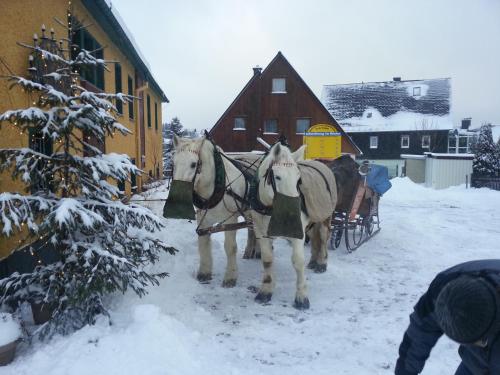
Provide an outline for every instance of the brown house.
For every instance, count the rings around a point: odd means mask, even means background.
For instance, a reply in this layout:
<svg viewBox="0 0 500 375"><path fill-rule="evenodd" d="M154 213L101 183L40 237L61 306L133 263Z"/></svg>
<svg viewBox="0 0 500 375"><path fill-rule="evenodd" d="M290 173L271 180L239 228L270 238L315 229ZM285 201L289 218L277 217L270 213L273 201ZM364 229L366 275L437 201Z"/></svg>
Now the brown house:
<svg viewBox="0 0 500 375"><path fill-rule="evenodd" d="M241 152L262 149L261 145L256 141L258 136L270 144L276 142L281 134L285 135L293 150L303 144L303 133L311 126L317 124L329 124L335 127L342 135L342 152L357 155L361 154L360 150L344 131L287 60L279 51L276 56L264 70L260 68L253 68L254 75L209 132L215 142L228 152Z"/></svg>

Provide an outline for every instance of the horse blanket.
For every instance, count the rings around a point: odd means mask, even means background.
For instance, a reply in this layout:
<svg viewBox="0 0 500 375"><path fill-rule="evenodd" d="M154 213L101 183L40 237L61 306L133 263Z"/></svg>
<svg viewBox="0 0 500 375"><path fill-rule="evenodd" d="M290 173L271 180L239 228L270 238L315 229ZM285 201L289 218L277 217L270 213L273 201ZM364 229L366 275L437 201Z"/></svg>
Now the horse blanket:
<svg viewBox="0 0 500 375"><path fill-rule="evenodd" d="M329 218L334 212L337 200L337 189L334 175L330 168L323 163L313 160L306 160L298 163L298 167L301 175L301 181L299 188L304 200L306 210L309 217L312 222L321 222Z"/></svg>

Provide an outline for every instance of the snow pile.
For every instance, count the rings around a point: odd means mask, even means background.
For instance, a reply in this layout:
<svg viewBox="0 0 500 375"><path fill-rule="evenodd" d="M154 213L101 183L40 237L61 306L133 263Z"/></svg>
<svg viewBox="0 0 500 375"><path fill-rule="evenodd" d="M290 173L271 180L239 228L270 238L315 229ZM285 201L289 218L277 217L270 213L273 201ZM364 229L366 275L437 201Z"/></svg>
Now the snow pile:
<svg viewBox="0 0 500 375"><path fill-rule="evenodd" d="M19 375L38 373L49 375L72 374L152 374L213 374L250 375L263 373L272 375L313 373L321 374L389 375L393 373L398 350L411 310L437 272L463 261L485 258L498 258L500 207L500 192L483 189L466 189L462 186L441 190L433 190L413 183L407 178L392 179L393 187L382 197L380 205L382 231L352 254L347 254L342 244L338 250L329 252L328 271L324 274L307 273L311 310L299 312L292 307L295 286L295 274L290 260L291 250L287 241L277 240L274 244L276 289L270 304L261 305L254 302L254 294L249 286L259 286L262 269L261 261L238 259L239 277L236 288L221 288L226 259L221 232L213 236L214 275L211 284L199 284L195 277L198 264L198 254L194 223L181 220L165 220L167 227L159 236L180 250L176 256L165 256L153 271L168 271L171 275L157 287L150 287L148 295L141 299L131 293L115 297L110 308L113 326L103 320L72 335L29 347L23 345L14 363L0 370L0 374ZM459 362L456 344L443 337L434 349L422 374L429 375L453 373ZM160 186L132 199L164 199L168 193ZM162 214L163 202L143 202L157 214ZM241 255L246 239L246 231L238 231L237 240Z"/></svg>
<svg viewBox="0 0 500 375"><path fill-rule="evenodd" d="M21 336L21 332L19 324L14 320L11 314L5 313L0 313L0 346L6 345L16 340Z"/></svg>

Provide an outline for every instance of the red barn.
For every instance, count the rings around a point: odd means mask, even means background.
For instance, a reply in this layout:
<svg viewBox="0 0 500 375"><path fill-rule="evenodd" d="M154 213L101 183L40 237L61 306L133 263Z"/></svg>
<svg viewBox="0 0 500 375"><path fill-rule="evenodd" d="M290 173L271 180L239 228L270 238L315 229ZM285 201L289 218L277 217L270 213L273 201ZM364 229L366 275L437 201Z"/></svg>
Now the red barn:
<svg viewBox="0 0 500 375"><path fill-rule="evenodd" d="M303 144L303 133L311 126L317 124L329 124L335 127L342 135L342 152L357 155L361 154L360 150L323 105L280 51L264 70L260 68L253 68L254 72L253 76L210 131L215 142L228 152L243 152L263 148L257 141L258 136L270 144L275 143L281 134L285 135L293 150Z"/></svg>

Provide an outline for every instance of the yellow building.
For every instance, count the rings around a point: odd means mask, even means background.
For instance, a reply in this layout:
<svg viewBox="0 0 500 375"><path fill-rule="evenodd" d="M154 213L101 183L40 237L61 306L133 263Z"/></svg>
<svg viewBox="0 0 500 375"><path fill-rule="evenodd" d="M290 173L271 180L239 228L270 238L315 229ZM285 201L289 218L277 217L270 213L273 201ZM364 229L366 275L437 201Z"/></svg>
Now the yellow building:
<svg viewBox="0 0 500 375"><path fill-rule="evenodd" d="M35 33L39 42L44 38L52 38L52 28L56 40L67 38L67 31L59 23L69 22L68 12L86 27L75 34L73 42L90 51L104 47L95 56L113 62L108 64L108 70L88 69L81 73L80 84L89 90L113 93L120 92L140 98L131 103L116 106L120 112L117 121L128 128L133 134L127 136L117 135L112 138L108 137L105 141L104 149L106 153L111 152L128 154L134 163L144 171L143 175L131 178L138 192L142 190L142 185L152 179L160 177L163 169L162 160L162 103L169 101L153 77L148 66L116 11L104 0L6 0L2 0L0 16L0 33L2 40L0 47L0 76L16 75L28 77L29 59L30 51L17 45L18 42L33 46ZM4 79L0 79L0 114L10 109L26 108L33 105L33 98L16 87L9 91L9 83ZM31 144L27 134L22 134L7 122L0 126L0 148L36 147ZM0 192L23 192L23 185L17 181L12 181L9 173L0 174ZM15 239L6 240L0 237L0 260L10 254ZM127 182L124 187L128 195L132 189L131 184Z"/></svg>

